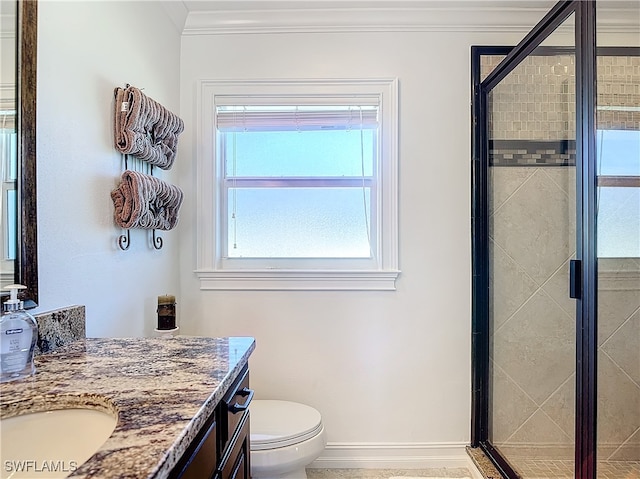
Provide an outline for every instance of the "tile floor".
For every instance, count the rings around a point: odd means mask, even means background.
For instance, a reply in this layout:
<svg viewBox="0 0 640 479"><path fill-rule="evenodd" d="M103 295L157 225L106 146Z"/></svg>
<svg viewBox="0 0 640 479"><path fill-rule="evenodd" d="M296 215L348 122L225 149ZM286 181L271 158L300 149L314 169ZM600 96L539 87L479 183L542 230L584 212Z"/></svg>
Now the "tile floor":
<svg viewBox="0 0 640 479"><path fill-rule="evenodd" d="M574 479L573 467L574 467L573 461L558 460L524 459L518 459L518 471L523 479ZM597 470L598 479L640 479L640 461L598 461ZM468 453L485 478L490 479L501 479L501 476L489 460L479 448L467 448Z"/></svg>
<svg viewBox="0 0 640 479"><path fill-rule="evenodd" d="M423 478L469 478L473 477L469 470L465 468L456 468L450 469L437 468L433 469L406 470L386 469L307 469L308 479L386 479L398 477ZM530 460L520 464L520 471L524 479L573 479L572 465L571 461L547 460ZM619 462L599 462L598 479L640 479L640 461L621 461ZM489 476L497 478L500 476Z"/></svg>
<svg viewBox="0 0 640 479"><path fill-rule="evenodd" d="M408 470L386 469L307 469L308 479L388 479L392 477L410 477L431 478L435 477L442 478L469 478L473 477L470 471L466 468L434 468L430 469L414 469Z"/></svg>
<svg viewBox="0 0 640 479"><path fill-rule="evenodd" d="M573 461L552 460L525 460L518 462L518 469L524 479L574 479ZM640 461L599 461L597 467L597 475L599 479L640 479Z"/></svg>

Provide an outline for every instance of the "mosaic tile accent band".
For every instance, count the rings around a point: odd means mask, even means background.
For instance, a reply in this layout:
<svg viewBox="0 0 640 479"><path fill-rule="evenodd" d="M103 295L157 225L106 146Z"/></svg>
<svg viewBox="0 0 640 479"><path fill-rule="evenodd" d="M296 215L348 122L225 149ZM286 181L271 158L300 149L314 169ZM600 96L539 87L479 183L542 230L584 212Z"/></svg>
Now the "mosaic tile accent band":
<svg viewBox="0 0 640 479"><path fill-rule="evenodd" d="M521 140L493 140L489 142L489 166L498 166L502 167L506 166L515 167L575 166L576 162L576 144L575 140L561 140L543 141Z"/></svg>

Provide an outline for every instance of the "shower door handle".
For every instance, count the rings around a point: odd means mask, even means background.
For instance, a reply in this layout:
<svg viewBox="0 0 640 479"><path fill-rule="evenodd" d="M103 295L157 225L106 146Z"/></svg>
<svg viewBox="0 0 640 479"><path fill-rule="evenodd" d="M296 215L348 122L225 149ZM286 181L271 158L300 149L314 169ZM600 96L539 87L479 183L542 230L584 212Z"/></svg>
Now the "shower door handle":
<svg viewBox="0 0 640 479"><path fill-rule="evenodd" d="M569 269L569 294L570 298L577 299L581 299L582 281L581 260L570 260Z"/></svg>

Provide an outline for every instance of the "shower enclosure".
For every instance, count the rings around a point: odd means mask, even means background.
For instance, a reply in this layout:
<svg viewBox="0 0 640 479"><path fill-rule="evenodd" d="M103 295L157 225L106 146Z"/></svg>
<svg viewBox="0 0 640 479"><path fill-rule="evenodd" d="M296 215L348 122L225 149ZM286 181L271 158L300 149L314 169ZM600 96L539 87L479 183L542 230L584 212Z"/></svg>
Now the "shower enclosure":
<svg viewBox="0 0 640 479"><path fill-rule="evenodd" d="M474 120L473 205L474 382L472 446L481 447L506 477L527 479L578 478L640 479L640 5L636 2L575 2L559 2L516 48L473 47Z"/></svg>

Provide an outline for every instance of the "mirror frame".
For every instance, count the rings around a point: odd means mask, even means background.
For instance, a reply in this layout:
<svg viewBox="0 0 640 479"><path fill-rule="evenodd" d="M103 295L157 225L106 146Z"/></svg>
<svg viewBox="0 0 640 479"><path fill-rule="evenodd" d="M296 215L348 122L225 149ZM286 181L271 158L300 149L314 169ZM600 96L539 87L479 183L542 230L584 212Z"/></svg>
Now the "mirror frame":
<svg viewBox="0 0 640 479"><path fill-rule="evenodd" d="M25 308L35 308L38 304L37 218L36 161L36 119L37 67L37 15L38 7L37 0L17 0L17 79L18 149L18 166L19 170L17 182L18 200L18 222L17 255L15 267L15 281L28 287L19 295L25 304Z"/></svg>

